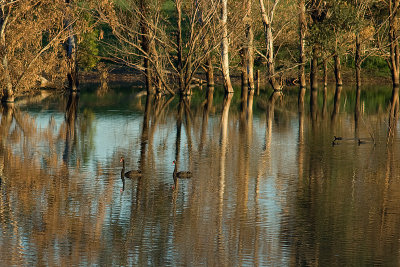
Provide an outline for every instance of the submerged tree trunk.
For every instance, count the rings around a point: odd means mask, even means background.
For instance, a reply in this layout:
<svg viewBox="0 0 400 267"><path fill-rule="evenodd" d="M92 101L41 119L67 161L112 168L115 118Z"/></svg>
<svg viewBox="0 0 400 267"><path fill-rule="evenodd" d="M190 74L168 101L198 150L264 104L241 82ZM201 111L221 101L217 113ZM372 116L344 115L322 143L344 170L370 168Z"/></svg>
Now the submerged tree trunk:
<svg viewBox="0 0 400 267"><path fill-rule="evenodd" d="M306 13L305 0L299 0L298 4L299 6L299 72L298 76L299 80L300 88L306 87L305 68L306 61L305 50L305 36L307 24L306 23Z"/></svg>
<svg viewBox="0 0 400 267"><path fill-rule="evenodd" d="M276 6L279 2L279 0L274 0L273 6L271 11L267 11L264 4L264 0L260 0L261 13L263 24L265 38L266 48L266 56L267 64L268 80L270 84L274 90L281 90L282 88L281 84L277 80L275 76L275 63L273 47L273 42L274 40L272 30L272 24L274 13Z"/></svg>
<svg viewBox="0 0 400 267"><path fill-rule="evenodd" d="M234 91L231 82L229 70L229 49L228 30L227 25L228 11L227 0L221 0L222 5L221 16L222 35L221 52L222 69L223 79L225 91L227 93L233 93Z"/></svg>
<svg viewBox="0 0 400 267"><path fill-rule="evenodd" d="M323 63L323 81L324 87L325 89L328 85L328 59L326 58L324 58Z"/></svg>
<svg viewBox="0 0 400 267"><path fill-rule="evenodd" d="M310 79L311 89L313 89L317 90L318 86L317 76L318 70L318 49L315 44L313 47L312 54L311 64L310 75Z"/></svg>

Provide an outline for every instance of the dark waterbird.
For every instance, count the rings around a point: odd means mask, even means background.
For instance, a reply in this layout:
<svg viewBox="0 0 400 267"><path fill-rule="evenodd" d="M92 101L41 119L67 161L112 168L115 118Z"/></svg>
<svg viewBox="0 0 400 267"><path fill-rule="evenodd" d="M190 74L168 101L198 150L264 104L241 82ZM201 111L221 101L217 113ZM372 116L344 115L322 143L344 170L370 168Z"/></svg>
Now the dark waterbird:
<svg viewBox="0 0 400 267"><path fill-rule="evenodd" d="M358 139L358 145L365 144L368 142L360 139Z"/></svg>
<svg viewBox="0 0 400 267"><path fill-rule="evenodd" d="M125 172L125 161L124 157L121 157L120 162L124 163L121 171L121 178L125 177L128 178L132 179L134 178L138 178L142 176L142 174L141 170L131 170L127 172Z"/></svg>
<svg viewBox="0 0 400 267"><path fill-rule="evenodd" d="M192 176L192 172L188 171L182 171L178 172L177 169L176 162L174 159L173 164L175 165L173 175L174 179L177 178L191 178Z"/></svg>
<svg viewBox="0 0 400 267"><path fill-rule="evenodd" d="M340 137L334 136L334 140L332 141L343 140L343 137Z"/></svg>

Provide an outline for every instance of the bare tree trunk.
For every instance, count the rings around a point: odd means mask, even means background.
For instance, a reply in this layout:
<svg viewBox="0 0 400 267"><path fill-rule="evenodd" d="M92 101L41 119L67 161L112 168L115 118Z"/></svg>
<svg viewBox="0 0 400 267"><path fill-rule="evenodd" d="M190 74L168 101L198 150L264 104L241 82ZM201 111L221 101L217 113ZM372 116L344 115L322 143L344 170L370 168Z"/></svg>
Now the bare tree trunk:
<svg viewBox="0 0 400 267"><path fill-rule="evenodd" d="M6 48L6 39L5 37L6 33L6 29L8 25L9 14L10 13L6 11L7 6L2 8L0 8L0 51L2 51L3 55L1 59L1 63L3 70L3 75L5 84L5 88L3 90L3 97L2 101L9 102L13 102L14 100L14 92L8 66L8 60Z"/></svg>
<svg viewBox="0 0 400 267"><path fill-rule="evenodd" d="M247 77L243 77L246 74L242 73L242 79L241 94L241 108L242 114L246 114L247 109L248 93L249 95L248 84L247 82L244 82Z"/></svg>
<svg viewBox="0 0 400 267"><path fill-rule="evenodd" d="M77 39L75 33L74 35L74 30L70 20L66 19L64 23L64 28L66 28L69 34L69 35L65 43L65 47L67 58L67 64L68 68L67 71L67 75L69 86L70 91L77 91L78 89L79 84L78 75L77 52ZM71 1L69 0L65 0L67 7L67 9ZM67 12L67 18L69 15L67 10Z"/></svg>
<svg viewBox="0 0 400 267"><path fill-rule="evenodd" d="M361 47L359 34L357 34L356 37L356 46L355 61L356 79L356 85L358 89L361 85L361 50L360 46Z"/></svg>
<svg viewBox="0 0 400 267"><path fill-rule="evenodd" d="M390 66L392 74L392 80L394 88L399 86L399 69L400 71L399 64L399 51L398 36L397 29L398 31L397 20L397 15L399 8L400 0L390 0L389 3L389 30L390 52Z"/></svg>
<svg viewBox="0 0 400 267"><path fill-rule="evenodd" d="M228 35L227 20L228 14L227 1L229 0L221 0L222 6L221 18L222 32L221 56L222 66L222 71L225 90L226 93L233 93L234 91L231 83L229 69L229 44Z"/></svg>
<svg viewBox="0 0 400 267"><path fill-rule="evenodd" d="M322 118L325 119L327 112L327 89L326 85L323 89L323 101L322 114Z"/></svg>
<svg viewBox="0 0 400 267"><path fill-rule="evenodd" d="M212 59L212 55L210 53L207 57L206 64L206 72L207 86L209 87L213 87L215 83L214 80L214 71ZM206 44L208 47L209 42L207 37L206 40Z"/></svg>
<svg viewBox="0 0 400 267"><path fill-rule="evenodd" d="M246 7L247 13L245 19L246 27L245 25L245 30L246 40L248 41L247 46L247 51L246 49L247 54L246 59L247 57L247 68L248 86L250 90L254 90L255 89L254 78L254 35L252 23L252 15L251 13L253 0L247 0Z"/></svg>
<svg viewBox="0 0 400 267"><path fill-rule="evenodd" d="M260 91L260 70L257 70L256 73L256 94L259 95Z"/></svg>
<svg viewBox="0 0 400 267"><path fill-rule="evenodd" d="M208 88L213 87L214 87L215 82L214 81L213 57L211 52L208 52L206 56L205 59L205 65L204 70L205 68L207 84ZM204 9L206 8L201 6L199 0L195 0L195 4L199 11L199 16L198 14L199 19L199 23L201 26L205 26L207 24L204 20ZM212 50L210 46L210 39L208 34L207 33L204 37L204 44L205 48L207 51L211 51Z"/></svg>
<svg viewBox="0 0 400 267"><path fill-rule="evenodd" d="M299 0L298 4L299 6L299 78L300 88L306 87L305 68L306 61L305 50L305 36L307 24L306 23L306 13L305 0Z"/></svg>
<svg viewBox="0 0 400 267"><path fill-rule="evenodd" d="M335 49L334 60L334 70L336 82L336 86L342 86L343 82L342 80L341 67L340 57L338 53L337 44L337 39L336 41Z"/></svg>
<svg viewBox="0 0 400 267"><path fill-rule="evenodd" d="M335 71L334 69L335 74L336 84L337 86L341 86L343 82L342 83L341 67L340 58L336 53L334 57L335 67Z"/></svg>
<svg viewBox="0 0 400 267"><path fill-rule="evenodd" d="M7 102L14 102L14 92L12 83L8 68L8 61L6 53L5 53L2 60L2 65L4 73L3 73L5 80L5 89L3 89L3 97L2 101Z"/></svg>
<svg viewBox="0 0 400 267"><path fill-rule="evenodd" d="M311 89L318 89L317 72L318 74L318 48L314 44L313 51L311 62L310 79Z"/></svg>
<svg viewBox="0 0 400 267"><path fill-rule="evenodd" d="M323 79L324 87L325 89L328 85L328 59L326 58L324 58L323 63Z"/></svg>
<svg viewBox="0 0 400 267"><path fill-rule="evenodd" d="M149 9L148 4L146 0L140 0L139 6L141 14L140 29L141 27L141 46L145 54L144 57L144 64L145 72L146 86L147 92L148 94L152 94L154 93L154 89L152 81L153 77L153 75L150 62L151 52L151 43L150 45L151 39L149 25L148 21L149 19L148 12L149 14Z"/></svg>
<svg viewBox="0 0 400 267"><path fill-rule="evenodd" d="M242 48L241 52L242 64L242 70L241 77L242 75L241 94L241 108L242 112L246 111L247 109L247 102L249 89L248 86L248 71L247 73L248 65L247 52L245 48Z"/></svg>
<svg viewBox="0 0 400 267"><path fill-rule="evenodd" d="M179 78L178 76L179 82L179 87L180 93L184 93L183 92L185 88L185 83L183 65L183 54L182 33L182 4L181 0L176 0L175 2L177 14L177 66L178 72Z"/></svg>
<svg viewBox="0 0 400 267"><path fill-rule="evenodd" d="M275 64L273 48L273 42L272 25L273 17L276 6L279 2L279 0L274 0L273 6L270 12L268 14L264 4L264 0L260 0L261 14L263 23L265 39L266 47L267 70L268 72L268 80L274 90L280 90L282 89L280 84L277 80L275 76Z"/></svg>

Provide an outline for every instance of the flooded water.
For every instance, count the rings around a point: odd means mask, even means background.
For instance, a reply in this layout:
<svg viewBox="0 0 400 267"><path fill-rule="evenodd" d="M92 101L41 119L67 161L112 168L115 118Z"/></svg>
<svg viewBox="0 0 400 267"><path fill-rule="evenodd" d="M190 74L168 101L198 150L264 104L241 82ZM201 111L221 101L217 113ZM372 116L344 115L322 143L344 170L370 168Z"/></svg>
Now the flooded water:
<svg viewBox="0 0 400 267"><path fill-rule="evenodd" d="M12 107L2 107L0 130L0 266L69 266L73 265L126 266L345 266L384 265L395 266L400 264L400 142L397 124L390 119L392 88L363 88L357 100L355 88L344 88L335 98L335 87L320 91L314 106L309 104L310 92L306 92L304 108L300 113L297 104L298 88L289 89L280 96L265 92L253 98L251 108L241 109L239 89L231 99L216 91L213 99L207 99L205 89L186 100L148 98L132 87L111 87L108 92L96 91L96 87L86 86L79 95L69 96L50 95L39 102L22 102ZM126 171L141 169L141 178L121 179L121 156L125 157ZM175 159L178 171L192 171L191 179L173 179Z"/></svg>

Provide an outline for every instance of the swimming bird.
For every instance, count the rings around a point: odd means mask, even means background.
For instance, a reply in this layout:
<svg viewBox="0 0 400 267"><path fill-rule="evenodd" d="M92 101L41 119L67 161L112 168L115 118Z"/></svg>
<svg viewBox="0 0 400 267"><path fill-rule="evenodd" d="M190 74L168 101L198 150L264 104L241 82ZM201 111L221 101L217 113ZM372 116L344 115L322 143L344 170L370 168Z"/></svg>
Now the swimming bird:
<svg viewBox="0 0 400 267"><path fill-rule="evenodd" d="M191 178L192 176L192 172L188 171L182 171L178 172L177 169L176 162L174 159L173 164L175 165L173 175L174 179L177 178Z"/></svg>
<svg viewBox="0 0 400 267"><path fill-rule="evenodd" d="M334 140L333 141L339 140L343 140L343 137L338 137L334 136Z"/></svg>
<svg viewBox="0 0 400 267"><path fill-rule="evenodd" d="M125 161L124 157L121 157L120 162L124 163L121 171L121 178L125 177L130 179L137 178L142 176L142 174L141 170L131 170L127 172L125 172Z"/></svg>
<svg viewBox="0 0 400 267"><path fill-rule="evenodd" d="M364 144L368 143L366 141L362 141L361 139L358 139L358 145Z"/></svg>

